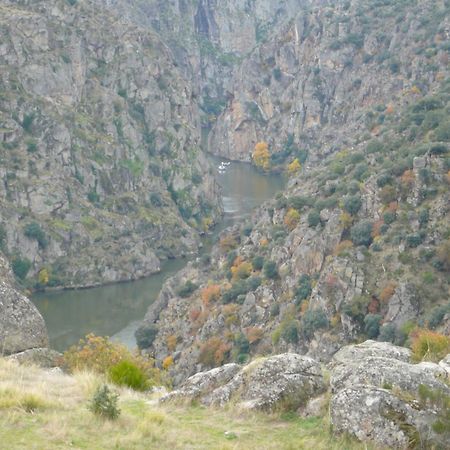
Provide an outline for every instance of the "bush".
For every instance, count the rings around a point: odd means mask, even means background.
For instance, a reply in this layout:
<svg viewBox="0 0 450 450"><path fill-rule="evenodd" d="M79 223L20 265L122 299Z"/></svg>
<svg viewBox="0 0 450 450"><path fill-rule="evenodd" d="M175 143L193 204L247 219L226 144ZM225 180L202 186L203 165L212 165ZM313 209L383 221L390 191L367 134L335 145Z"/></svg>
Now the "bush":
<svg viewBox="0 0 450 450"><path fill-rule="evenodd" d="M382 319L382 316L378 314L367 314L364 319L364 331L365 333L370 339L374 339L378 337L380 328L380 323Z"/></svg>
<svg viewBox="0 0 450 450"><path fill-rule="evenodd" d="M362 205L362 202L360 197L356 195L355 196L351 196L346 198L344 201L344 207L345 211L346 211L353 216L357 214L360 209Z"/></svg>
<svg viewBox="0 0 450 450"><path fill-rule="evenodd" d="M202 364L209 367L214 367L219 366L223 363L230 348L229 344L225 343L218 337L213 337L209 339L201 346L198 361Z"/></svg>
<svg viewBox="0 0 450 450"><path fill-rule="evenodd" d="M282 324L281 335L282 338L288 343L294 343L294 344L298 342L298 326L296 321L294 320L290 320Z"/></svg>
<svg viewBox="0 0 450 450"><path fill-rule="evenodd" d="M442 322L446 314L450 313L450 303L445 304L447 305L443 305L433 308L429 314L428 325L431 329L434 329L438 327Z"/></svg>
<svg viewBox="0 0 450 450"><path fill-rule="evenodd" d="M307 221L308 219L308 225L311 227L315 227L319 224L321 220L320 217L320 213L316 210L312 210L308 215Z"/></svg>
<svg viewBox="0 0 450 450"><path fill-rule="evenodd" d="M395 212L387 211L388 212L384 213L383 218L384 223L389 225L393 223L396 219L396 215Z"/></svg>
<svg viewBox="0 0 450 450"><path fill-rule="evenodd" d="M446 356L450 351L450 338L441 334L425 329L419 329L411 333L412 340L411 347L413 360L417 362L422 361L429 361L438 362Z"/></svg>
<svg viewBox="0 0 450 450"><path fill-rule="evenodd" d="M177 293L180 297L185 298L189 297L198 287L198 285L194 283L190 280L188 280L183 286L178 289Z"/></svg>
<svg viewBox="0 0 450 450"><path fill-rule="evenodd" d="M301 330L305 337L309 338L313 337L314 332L319 329L327 328L329 324L328 318L323 310L317 309L319 310L308 310L304 315L301 320Z"/></svg>
<svg viewBox="0 0 450 450"><path fill-rule="evenodd" d="M252 265L254 269L254 270L258 271L262 270L262 269L264 265L264 258L261 256L255 256L252 260Z"/></svg>
<svg viewBox="0 0 450 450"><path fill-rule="evenodd" d="M299 301L301 301L307 299L311 294L312 290L311 281L309 276L305 274L303 274L300 278L298 283L298 287L296 292L296 296Z"/></svg>
<svg viewBox="0 0 450 450"><path fill-rule="evenodd" d="M48 241L40 225L36 222L32 222L28 224L27 224L24 229L24 235L31 239L35 239L38 243L41 248L46 248L48 244Z"/></svg>
<svg viewBox="0 0 450 450"><path fill-rule="evenodd" d="M275 279L279 276L277 267L275 262L271 261L267 261L264 265L263 267L264 275L267 279Z"/></svg>
<svg viewBox="0 0 450 450"><path fill-rule="evenodd" d="M26 277L30 269L32 264L31 261L26 258L23 258L17 257L13 259L12 264L12 268L13 272L18 279L24 280Z"/></svg>
<svg viewBox="0 0 450 450"><path fill-rule="evenodd" d="M6 244L7 235L6 230L3 224L0 223L0 250L5 250Z"/></svg>
<svg viewBox="0 0 450 450"><path fill-rule="evenodd" d="M117 406L118 400L118 395L113 393L109 390L108 386L104 384L97 389L89 405L88 404L88 409L96 415L106 419L113 420L117 419L120 414L120 411Z"/></svg>
<svg viewBox="0 0 450 450"><path fill-rule="evenodd" d="M355 245L362 245L369 246L372 241L372 232L373 226L372 222L368 221L367 219L356 224L351 228L350 233L351 239Z"/></svg>
<svg viewBox="0 0 450 450"><path fill-rule="evenodd" d="M139 349L145 349L151 347L158 333L158 327L153 324L143 324L135 331L135 336L137 344Z"/></svg>
<svg viewBox="0 0 450 450"><path fill-rule="evenodd" d="M396 329L395 325L391 323L387 323L382 326L379 330L378 341L383 342L389 342L394 343L396 336Z"/></svg>
<svg viewBox="0 0 450 450"><path fill-rule="evenodd" d="M289 230L291 231L296 227L299 222L300 218L300 214L299 213L296 209L292 208L290 208L287 212L284 217L284 223Z"/></svg>
<svg viewBox="0 0 450 450"><path fill-rule="evenodd" d="M89 334L85 338L80 340L79 344L71 347L63 354L63 364L65 368L72 372L79 370L89 370L103 374L108 374L111 368L124 361L128 361L140 369L151 382L161 382L161 374L159 370L154 367L154 361L137 354L131 353L129 349L121 344L111 342L106 338Z"/></svg>
<svg viewBox="0 0 450 450"><path fill-rule="evenodd" d="M120 386L126 386L135 390L139 391L143 391L147 389L149 384L146 375L143 370L138 367L133 363L129 361L124 360L113 366L109 370L109 377L112 382Z"/></svg>

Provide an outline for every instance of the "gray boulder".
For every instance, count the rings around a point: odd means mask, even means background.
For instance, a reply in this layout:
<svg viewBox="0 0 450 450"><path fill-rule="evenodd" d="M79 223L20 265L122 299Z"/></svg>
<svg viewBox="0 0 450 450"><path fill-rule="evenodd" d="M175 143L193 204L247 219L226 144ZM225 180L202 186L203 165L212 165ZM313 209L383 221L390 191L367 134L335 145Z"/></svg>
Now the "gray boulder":
<svg viewBox="0 0 450 450"><path fill-rule="evenodd" d="M38 310L28 298L18 292L13 286L14 280L9 265L2 255L0 255L0 354L7 355L20 352L28 349L35 348L46 347L48 343L48 336L44 320Z"/></svg>
<svg viewBox="0 0 450 450"><path fill-rule="evenodd" d="M445 414L446 398L450 398L450 388L446 382L447 373L444 359L440 365L428 362L413 364L409 363L410 351L391 344L367 341L361 344L344 347L336 354L330 366L331 370L330 382L332 395L330 406L331 423L337 433L346 432L364 441L372 441L377 445L389 448L408 448L421 445L425 448L442 445L449 436L444 434L438 435L434 430L435 425Z"/></svg>
<svg viewBox="0 0 450 450"><path fill-rule="evenodd" d="M58 367L60 358L62 357L61 353L51 349L47 348L32 348L19 353L13 354L7 357L7 359L14 360L21 364L30 364L39 366L45 368L53 368Z"/></svg>
<svg viewBox="0 0 450 450"><path fill-rule="evenodd" d="M161 400L165 401L173 399L199 398L204 405L223 406L231 401L236 402L238 406L244 409L270 411L287 408L292 409L306 404L309 399L322 393L326 389L319 363L308 357L290 353L286 353L272 357L257 359L236 372L236 365L227 365L220 368L198 374L188 379L184 386Z"/></svg>
<svg viewBox="0 0 450 450"><path fill-rule="evenodd" d="M400 361L409 362L411 355L411 351L406 348L397 346L384 342L379 342L371 340L368 340L360 344L349 345L342 348L334 355L332 360L329 365L330 368L336 367L337 365L350 363L363 360L369 357L383 357L393 359Z"/></svg>
<svg viewBox="0 0 450 450"><path fill-rule="evenodd" d="M330 381L332 392L334 392L357 385L367 385L379 387L389 387L389 389L398 389L412 394L417 395L421 385L425 385L432 389L439 389L450 394L450 389L443 381L447 375L445 369L436 364L427 362L423 362L419 364L410 364L403 361L382 357L369 357L365 359L338 366L333 370Z"/></svg>
<svg viewBox="0 0 450 450"><path fill-rule="evenodd" d="M334 431L340 433L344 432L353 435L363 441L371 441L382 447L406 449L415 447L428 440L434 434L430 425L437 419L432 411L416 409L415 405L402 400L388 390L369 386L358 385L341 390L332 397L330 407L331 419Z"/></svg>
<svg viewBox="0 0 450 450"><path fill-rule="evenodd" d="M238 373L241 368L241 366L232 363L203 372L200 372L190 377L182 384L180 388L161 398L161 402L167 402L173 400L193 400L207 395L219 387L227 383Z"/></svg>

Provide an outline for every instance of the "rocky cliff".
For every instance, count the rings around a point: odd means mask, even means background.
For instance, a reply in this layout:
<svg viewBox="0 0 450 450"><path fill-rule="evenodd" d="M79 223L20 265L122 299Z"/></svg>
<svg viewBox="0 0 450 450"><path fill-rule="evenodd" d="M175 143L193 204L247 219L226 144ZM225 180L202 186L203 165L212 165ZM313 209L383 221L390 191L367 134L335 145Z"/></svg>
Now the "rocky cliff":
<svg viewBox="0 0 450 450"><path fill-rule="evenodd" d="M348 145L354 135L364 128L368 119L366 113L371 108L398 108L399 104L409 102L411 89L426 92L436 79L443 76L448 67L448 56L445 44L449 36L448 5L438 1L412 2L376 2L353 0L323 6L315 2L309 10L303 9L287 23L270 29L269 39L256 47L234 72L227 107L217 121L209 140L209 147L212 152L237 160L250 160L255 144L260 141L268 142L271 153L283 160L294 147L309 155L311 164L324 156Z"/></svg>
<svg viewBox="0 0 450 450"><path fill-rule="evenodd" d="M15 274L29 284L75 287L140 278L158 271L161 259L195 252L199 244L198 233L214 223L220 212L217 188L208 163L199 148L199 117L196 96L177 68L171 52L156 34L123 21L117 16L89 1L33 1L2 1L0 5L1 40L0 51L0 144L1 148L0 227L1 245L11 259Z"/></svg>

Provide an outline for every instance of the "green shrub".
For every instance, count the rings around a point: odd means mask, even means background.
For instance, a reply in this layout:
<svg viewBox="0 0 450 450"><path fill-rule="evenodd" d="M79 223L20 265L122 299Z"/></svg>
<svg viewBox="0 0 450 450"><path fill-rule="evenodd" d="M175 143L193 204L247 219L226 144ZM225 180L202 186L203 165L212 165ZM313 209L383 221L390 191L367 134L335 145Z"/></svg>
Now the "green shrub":
<svg viewBox="0 0 450 450"><path fill-rule="evenodd" d="M316 227L320 222L320 213L316 210L312 210L308 215L307 221L308 219L308 225L311 227Z"/></svg>
<svg viewBox="0 0 450 450"><path fill-rule="evenodd" d="M297 287L296 294L297 300L301 301L307 299L311 295L312 289L310 276L306 275L307 274L302 274L300 277L298 284L298 289Z"/></svg>
<svg viewBox="0 0 450 450"><path fill-rule="evenodd" d="M323 310L318 309L316 310L308 310L303 316L301 320L301 328L302 332L307 339L313 337L315 331L319 329L327 328L329 324L328 318Z"/></svg>
<svg viewBox="0 0 450 450"><path fill-rule="evenodd" d="M346 211L353 216L357 214L360 209L362 205L362 202L360 196L355 195L353 196L347 197L344 201L344 207L345 211Z"/></svg>
<svg viewBox="0 0 450 450"><path fill-rule="evenodd" d="M383 216L383 221L386 222L384 223L389 225L391 224L396 220L396 216L395 212L387 211Z"/></svg>
<svg viewBox="0 0 450 450"><path fill-rule="evenodd" d="M148 385L148 380L143 370L130 361L124 360L113 366L109 370L109 377L112 382L120 386L126 386L135 390L139 391L143 391L147 389Z"/></svg>
<svg viewBox="0 0 450 450"><path fill-rule="evenodd" d="M17 257L13 259L12 264L12 268L14 275L23 281L26 277L32 265L31 261L26 258L23 258Z"/></svg>
<svg viewBox="0 0 450 450"><path fill-rule="evenodd" d="M396 334L396 328L394 324L390 323L386 323L380 328L379 329L378 341L385 342L389 342L393 343L395 342Z"/></svg>
<svg viewBox="0 0 450 450"><path fill-rule="evenodd" d="M382 319L382 316L378 314L367 314L364 319L364 331L365 333L370 339L374 339L378 337L380 328L380 323Z"/></svg>
<svg viewBox="0 0 450 450"><path fill-rule="evenodd" d="M31 132L32 125L35 117L34 113L29 113L31 114L25 114L22 122L22 126L25 131L30 132Z"/></svg>
<svg viewBox="0 0 450 450"><path fill-rule="evenodd" d="M39 247L43 248L43 249L47 247L48 243L48 242L47 238L40 225L36 222L32 222L28 224L27 224L24 229L24 235L31 239L34 239L38 241Z"/></svg>
<svg viewBox="0 0 450 450"><path fill-rule="evenodd" d="M6 244L7 235L6 230L3 224L0 223L0 250L5 250Z"/></svg>
<svg viewBox="0 0 450 450"><path fill-rule="evenodd" d="M267 261L264 265L263 267L264 275L267 279L274 279L278 278L278 270L275 262L271 261Z"/></svg>
<svg viewBox="0 0 450 450"><path fill-rule="evenodd" d="M445 304L447 305L443 305L433 308L430 312L428 316L428 326L432 329L436 329L442 322L446 314L450 313L450 303Z"/></svg>
<svg viewBox="0 0 450 450"><path fill-rule="evenodd" d="M255 256L252 260L251 262L254 269L258 271L263 269L264 263L264 258L261 256Z"/></svg>
<svg viewBox="0 0 450 450"><path fill-rule="evenodd" d="M288 343L297 343L298 341L298 326L296 321L295 320L291 320L282 324L281 335L282 338Z"/></svg>
<svg viewBox="0 0 450 450"><path fill-rule="evenodd" d="M91 401L88 406L88 409L96 415L106 419L113 420L117 419L120 414L120 410L117 405L118 401L118 395L113 393L109 390L108 386L104 384L97 389Z"/></svg>
<svg viewBox="0 0 450 450"><path fill-rule="evenodd" d="M135 336L138 348L143 349L149 348L152 344L158 333L158 327L153 324L143 324L135 331Z"/></svg>
<svg viewBox="0 0 450 450"><path fill-rule="evenodd" d="M372 234L373 225L371 221L366 220L356 223L351 229L350 232L351 239L355 245L362 245L369 246L372 241L371 232Z"/></svg>
<svg viewBox="0 0 450 450"><path fill-rule="evenodd" d="M183 286L178 289L177 293L180 297L185 298L189 297L198 287L198 285L194 283L190 280L188 280Z"/></svg>

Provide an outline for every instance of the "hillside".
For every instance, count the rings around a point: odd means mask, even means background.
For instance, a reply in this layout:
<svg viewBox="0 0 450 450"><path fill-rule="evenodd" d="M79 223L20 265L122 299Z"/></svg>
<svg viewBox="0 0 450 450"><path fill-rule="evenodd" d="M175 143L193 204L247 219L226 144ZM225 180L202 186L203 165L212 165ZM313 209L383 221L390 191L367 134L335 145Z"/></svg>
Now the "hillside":
<svg viewBox="0 0 450 450"><path fill-rule="evenodd" d="M13 264L15 274L31 286L84 286L141 278L159 270L161 259L196 252L199 242L198 233L213 225L220 213L218 191L208 162L200 150L199 114L194 94L176 67L170 51L156 34L125 22L87 1L73 2L44 0L32 3L2 1L0 5L2 44L0 55L1 77L0 117L1 169L0 242Z"/></svg>

